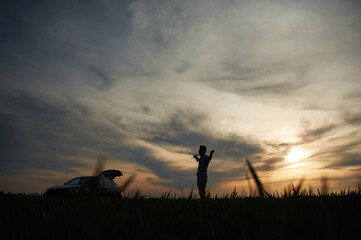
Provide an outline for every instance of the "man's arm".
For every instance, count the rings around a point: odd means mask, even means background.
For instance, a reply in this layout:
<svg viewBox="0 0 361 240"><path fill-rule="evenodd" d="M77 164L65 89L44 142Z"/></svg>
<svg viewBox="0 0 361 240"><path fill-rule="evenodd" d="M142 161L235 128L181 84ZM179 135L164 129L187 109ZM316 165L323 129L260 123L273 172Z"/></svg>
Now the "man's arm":
<svg viewBox="0 0 361 240"><path fill-rule="evenodd" d="M214 154L215 150L211 150L209 157L209 160L210 162L213 156L213 152Z"/></svg>
<svg viewBox="0 0 361 240"><path fill-rule="evenodd" d="M193 155L193 157L197 160L195 161L199 162L200 158L198 158L198 155Z"/></svg>

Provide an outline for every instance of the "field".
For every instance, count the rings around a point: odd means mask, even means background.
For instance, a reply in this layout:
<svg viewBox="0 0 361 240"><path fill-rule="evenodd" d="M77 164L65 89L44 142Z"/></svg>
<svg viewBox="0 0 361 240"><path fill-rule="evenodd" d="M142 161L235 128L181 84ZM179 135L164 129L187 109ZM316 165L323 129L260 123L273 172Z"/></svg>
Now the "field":
<svg viewBox="0 0 361 240"><path fill-rule="evenodd" d="M178 197L167 194L157 198L137 194L123 198L97 197L55 198L46 199L39 195L9 194L0 193L1 223L1 233L11 239L67 239L71 238L84 239L251 239L349 239L353 236L359 239L361 222L361 194L359 189L340 192L336 194L313 194L307 191L285 194L281 196L255 197L240 196L236 193L225 195L221 197L198 199L193 194L183 197Z"/></svg>

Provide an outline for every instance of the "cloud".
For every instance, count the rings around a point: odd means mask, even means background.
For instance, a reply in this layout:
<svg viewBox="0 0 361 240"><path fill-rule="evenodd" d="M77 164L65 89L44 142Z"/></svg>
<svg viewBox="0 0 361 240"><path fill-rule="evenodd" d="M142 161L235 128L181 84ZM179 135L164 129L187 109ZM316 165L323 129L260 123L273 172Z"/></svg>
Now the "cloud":
<svg viewBox="0 0 361 240"><path fill-rule="evenodd" d="M111 88L114 83L114 79L111 79L103 70L98 67L93 65L94 66L89 66L86 68L91 75L89 81L94 84L97 89L101 91L107 90L107 89Z"/></svg>
<svg viewBox="0 0 361 240"><path fill-rule="evenodd" d="M360 150L361 144L361 132L357 127L360 122L360 117L358 113L350 114L352 113L344 113L339 116L338 120L333 123L324 123L316 127L312 128L309 122L304 122L303 124L304 130L299 135L300 141L295 144L295 146L303 146L309 149L313 152L312 156L310 157L312 161L316 161L323 164L325 169L336 169L340 170L345 169L351 169L358 166L361 166L361 159L360 161L361 154Z"/></svg>
<svg viewBox="0 0 361 240"><path fill-rule="evenodd" d="M344 117L345 118L345 122L346 124L359 125L361 124L361 114L360 112L358 113L353 114L349 113L346 113Z"/></svg>
<svg viewBox="0 0 361 240"><path fill-rule="evenodd" d="M85 167L89 164L82 162L73 161L78 151L71 145L77 141L76 134L82 127L82 120L88 116L88 112L86 108L74 102L70 101L65 105L57 105L52 98L45 100L23 92L7 92L1 91L0 95L1 101L1 129L2 127L1 146L1 171L13 173L28 168L40 168L64 171L72 171L73 168L80 167ZM61 158L67 154L67 158Z"/></svg>
<svg viewBox="0 0 361 240"><path fill-rule="evenodd" d="M136 137L175 154L184 154L190 156L194 154L198 149L199 145L203 144L207 146L209 151L214 148L216 151L214 159L209 170L209 174L211 181L209 186L211 187L229 180L236 180L242 179L245 172L248 171L244 161L245 157L252 157L263 153L263 147L254 140L239 136L216 136L212 130L205 127L209 121L207 113L191 110L172 109L174 112L160 122L151 122L141 121L133 124L141 127L131 130L132 134ZM194 182L197 164L194 161L194 169L183 169L155 157L153 152L148 149L138 147L135 149L131 150L134 155L127 157L128 161L137 163L146 167L159 177L159 179L148 178L147 181L155 185L170 187L180 189L189 188ZM226 168L229 164L233 168Z"/></svg>
<svg viewBox="0 0 361 240"><path fill-rule="evenodd" d="M360 144L361 137L359 133L356 135L351 134L336 138L331 138L328 144L319 151L317 153L314 157L318 157L323 160L326 165L326 168L331 167L329 168L341 169L345 167L350 167L361 166L361 151L360 153L361 142Z"/></svg>
<svg viewBox="0 0 361 240"><path fill-rule="evenodd" d="M262 153L263 151L262 147L256 142L241 136L232 135L228 136L217 136L211 129L207 129L205 126L208 120L208 117L206 113L189 110L186 111L182 110L178 110L162 122L153 124L145 125L145 129L151 129L151 131L147 131L147 135L142 138L149 142L157 144L171 145L190 150L182 153L190 154L192 155L197 147L202 144L208 146L208 148L216 148L217 154L219 157L227 159L240 159L257 154Z"/></svg>
<svg viewBox="0 0 361 240"><path fill-rule="evenodd" d="M324 125L316 127L317 128L312 128L308 126L304 129L300 136L303 142L305 142L309 143L313 141L321 139L324 135L328 134L333 130L337 128L338 126L334 124L324 124Z"/></svg>
<svg viewBox="0 0 361 240"><path fill-rule="evenodd" d="M194 173L189 170L181 170L155 157L152 152L148 149L140 147L134 147L118 151L118 154L122 154L124 159L129 162L136 163L145 167L154 173L161 180L155 180L152 178L147 179L147 181L154 185L164 186L178 189L190 187L194 177L193 178Z"/></svg>
<svg viewBox="0 0 361 240"><path fill-rule="evenodd" d="M252 69L242 67L241 65L234 65L227 64L224 69L228 72L223 76L216 77L218 78L202 80L208 82L218 89L235 93L245 96L254 98L261 97L269 97L282 99L298 93L310 83L310 81L307 77L307 67L301 63L291 64L290 61L285 62L256 67Z"/></svg>
<svg viewBox="0 0 361 240"><path fill-rule="evenodd" d="M361 166L361 153L346 153L338 152L338 161L334 163L327 166L329 168L346 167Z"/></svg>

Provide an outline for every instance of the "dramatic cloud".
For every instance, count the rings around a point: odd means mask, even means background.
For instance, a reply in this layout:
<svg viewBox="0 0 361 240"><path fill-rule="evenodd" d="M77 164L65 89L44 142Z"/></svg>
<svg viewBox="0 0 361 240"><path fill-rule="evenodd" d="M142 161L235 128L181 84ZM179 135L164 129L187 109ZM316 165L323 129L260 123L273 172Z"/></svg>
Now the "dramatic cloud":
<svg viewBox="0 0 361 240"><path fill-rule="evenodd" d="M149 142L161 144L172 145L175 147L182 147L191 150L191 151L185 153L192 155L195 151L200 142L210 147L218 147L217 156L224 158L238 159L262 152L262 148L256 143L252 143L252 140L248 140L243 137L234 135L228 136L218 136L213 134L212 129L206 129L202 124L207 121L207 115L201 112L183 111L178 111L177 113L169 117L169 119L157 125L148 127L145 125L146 128L152 129L153 132L148 132L145 138Z"/></svg>

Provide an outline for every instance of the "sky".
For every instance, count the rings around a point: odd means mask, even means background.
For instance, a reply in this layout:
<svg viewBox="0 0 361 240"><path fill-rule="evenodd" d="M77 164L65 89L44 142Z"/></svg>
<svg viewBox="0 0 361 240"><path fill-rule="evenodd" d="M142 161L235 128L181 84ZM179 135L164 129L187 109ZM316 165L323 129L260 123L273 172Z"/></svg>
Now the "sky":
<svg viewBox="0 0 361 240"><path fill-rule="evenodd" d="M196 186L197 163L192 156L197 153L200 144L216 151L209 166L207 189L216 194L238 191L248 191L246 158L250 160L268 190L273 191L295 184L303 178L305 187L317 188L322 178L327 178L331 190L357 187L361 182L361 30L361 2L348 0L256 1L247 0L201 1L174 0L166 1L118 1L114 0L64 1L41 0L33 1L6 0L0 2L0 190L7 192L42 193L48 187L61 184L74 177L92 174L99 159L106 159L105 169L120 169L124 175L116 180L119 185L129 176L136 173L136 179L131 188L155 195L170 191L185 195Z"/></svg>

